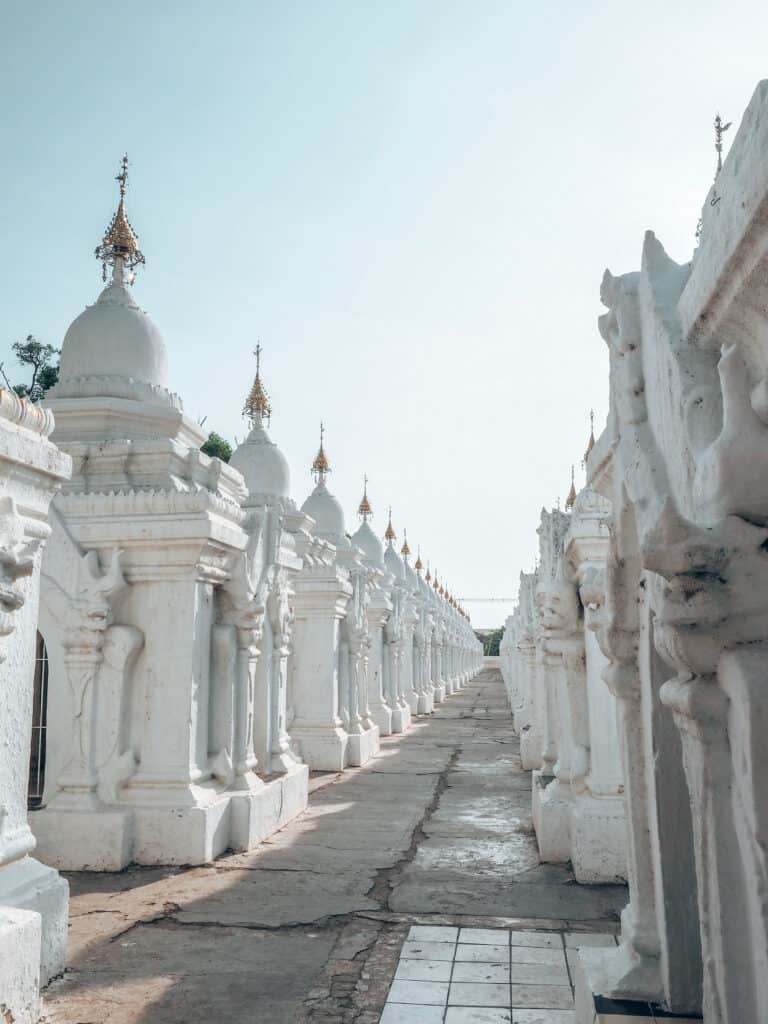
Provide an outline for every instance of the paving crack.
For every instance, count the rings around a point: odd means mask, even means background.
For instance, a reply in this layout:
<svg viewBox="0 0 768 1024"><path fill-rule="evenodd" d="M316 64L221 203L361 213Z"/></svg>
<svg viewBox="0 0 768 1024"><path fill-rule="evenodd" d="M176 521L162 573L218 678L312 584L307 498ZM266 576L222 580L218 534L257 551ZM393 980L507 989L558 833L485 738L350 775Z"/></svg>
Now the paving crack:
<svg viewBox="0 0 768 1024"><path fill-rule="evenodd" d="M449 759L442 771L437 776L431 800L425 808L422 816L412 832L409 845L402 855L391 867L379 869L373 884L366 894L367 897L379 903L382 910L390 910L390 900L397 879L405 867L415 859L420 844L426 837L425 827L437 809L442 795L447 787L449 774L454 769L462 751L461 745L457 743L453 750Z"/></svg>

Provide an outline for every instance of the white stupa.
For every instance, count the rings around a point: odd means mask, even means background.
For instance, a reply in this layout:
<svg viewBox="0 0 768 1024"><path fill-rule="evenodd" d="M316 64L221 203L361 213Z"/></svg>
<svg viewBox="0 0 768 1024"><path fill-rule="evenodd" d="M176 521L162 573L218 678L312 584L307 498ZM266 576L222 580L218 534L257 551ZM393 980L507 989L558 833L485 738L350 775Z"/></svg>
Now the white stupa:
<svg viewBox="0 0 768 1024"><path fill-rule="evenodd" d="M406 582L414 594L418 592L418 578L414 569L410 564L409 560L411 552L407 539L407 530L403 529L404 541L400 551L404 567L404 576Z"/></svg>
<svg viewBox="0 0 768 1024"><path fill-rule="evenodd" d="M138 239L128 219L125 208L128 161L124 156L117 179L120 187L119 205L101 243L94 252L102 262L104 281L107 276L107 268L111 266L112 278L93 305L88 306L70 325L63 340L58 384L47 393L52 398L113 397L180 406L179 399L167 391L167 351L161 332L148 314L140 308L132 292L135 268L146 262L138 246Z"/></svg>
<svg viewBox="0 0 768 1024"><path fill-rule="evenodd" d="M128 157L123 157L117 179L120 192L118 207L94 255L102 262L102 279L112 276L96 301L76 317L67 330L62 345L58 383L46 392L45 405L53 411L56 425L53 438L57 444L170 439L184 448L200 449L206 435L197 422L184 415L182 400L168 389L168 362L166 344L158 327L137 302L133 292L136 268L145 265L145 258L138 246L138 239L128 219L125 206L128 171ZM153 485L154 481L142 481L140 485Z"/></svg>
<svg viewBox="0 0 768 1024"><path fill-rule="evenodd" d="M364 477L364 493L357 511L361 519L361 525L351 538L354 545L363 551L364 559L369 566L379 569L384 569L384 550L383 545L370 526L369 520L373 513L367 493L368 477Z"/></svg>
<svg viewBox="0 0 768 1024"><path fill-rule="evenodd" d="M256 375L242 413L249 418L252 428L248 436L235 450L229 463L242 474L249 494L249 503L272 503L288 500L290 492L290 472L287 460L276 444L270 438L264 426L264 420L268 422L271 416L271 406L260 376L261 345L257 345L255 352L257 361Z"/></svg>
<svg viewBox="0 0 768 1024"><path fill-rule="evenodd" d="M315 523L314 535L333 544L337 547L350 547L350 542L346 535L343 509L339 501L327 488L326 478L331 469L328 459L324 450L324 424L320 424L320 446L311 468L317 482L315 488L301 507L301 511L312 518Z"/></svg>
<svg viewBox="0 0 768 1024"><path fill-rule="evenodd" d="M405 581L405 567L402 560L395 549L394 543L396 536L392 523L392 511L390 506L389 513L388 522L384 537L387 544L384 554L384 564L387 569L397 581Z"/></svg>

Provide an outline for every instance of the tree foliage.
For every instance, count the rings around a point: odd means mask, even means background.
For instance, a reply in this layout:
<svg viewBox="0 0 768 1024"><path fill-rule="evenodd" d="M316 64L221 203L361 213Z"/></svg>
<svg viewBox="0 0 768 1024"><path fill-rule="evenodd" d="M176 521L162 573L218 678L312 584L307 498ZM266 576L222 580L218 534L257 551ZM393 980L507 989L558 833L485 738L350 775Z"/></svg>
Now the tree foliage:
<svg viewBox="0 0 768 1024"><path fill-rule="evenodd" d="M215 432L211 432L207 440L201 448L202 452L212 457L217 457L225 462L229 462L233 451L231 444L225 439Z"/></svg>
<svg viewBox="0 0 768 1024"><path fill-rule="evenodd" d="M24 341L15 342L12 346L12 350L19 364L31 368L31 378L28 383L24 382L13 384L9 380L2 363L0 363L0 371L7 385L19 395L35 402L42 398L47 390L57 383L59 372L58 358L61 352L52 345L44 344L30 334Z"/></svg>
<svg viewBox="0 0 768 1024"><path fill-rule="evenodd" d="M500 644L504 631L504 627L494 630L477 630L474 632L483 645L483 652L485 656L495 657L499 655Z"/></svg>

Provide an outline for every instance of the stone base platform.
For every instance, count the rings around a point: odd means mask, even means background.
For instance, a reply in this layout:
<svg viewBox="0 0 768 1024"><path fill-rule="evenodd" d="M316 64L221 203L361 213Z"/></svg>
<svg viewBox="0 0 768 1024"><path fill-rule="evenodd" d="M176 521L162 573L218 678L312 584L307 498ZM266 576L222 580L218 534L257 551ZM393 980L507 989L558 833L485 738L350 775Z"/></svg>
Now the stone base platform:
<svg viewBox="0 0 768 1024"><path fill-rule="evenodd" d="M263 780L256 778L254 789L213 793L198 787L206 797L193 804L174 806L163 803L152 805L133 804L129 807L103 807L92 811L48 808L31 813L31 823L42 857L62 870L91 871L121 871L131 863L146 865L196 865L209 863L230 848L240 851L253 848L307 808L309 769L306 764L294 764L285 773ZM90 850L87 862L83 860L83 849Z"/></svg>
<svg viewBox="0 0 768 1024"><path fill-rule="evenodd" d="M570 830L573 801L570 789L552 776L543 776L540 771L533 771L532 776L532 814L539 849L542 861L550 863L565 863L571 859L571 841Z"/></svg>
<svg viewBox="0 0 768 1024"><path fill-rule="evenodd" d="M573 802L571 820L571 860L576 879L582 883L610 883L627 881L627 827L624 800L619 796L596 797L589 794L575 796Z"/></svg>
<svg viewBox="0 0 768 1024"><path fill-rule="evenodd" d="M379 705L371 705L371 709L370 714L371 718L378 728L380 737L389 736L392 732L392 710L384 703Z"/></svg>
<svg viewBox="0 0 768 1024"><path fill-rule="evenodd" d="M7 906L0 905L0 1018L4 1017L15 1024L38 1024L40 1006L39 991L40 973L41 921L40 914Z"/></svg>
<svg viewBox="0 0 768 1024"><path fill-rule="evenodd" d="M246 851L252 849L305 810L308 804L309 767L304 764L296 764L283 774L265 781L263 787L254 792L235 793L230 797L231 817L231 848L236 851Z"/></svg>
<svg viewBox="0 0 768 1024"><path fill-rule="evenodd" d="M65 965L68 918L69 885L55 870L28 856L0 869L0 1005L7 1000L3 983L8 984L8 992L16 991L22 1000L19 1005L23 1008L29 1000L23 995L32 979L35 984L34 993L37 1000L37 987L47 985L51 979L62 973ZM20 956L29 957L31 949L33 953L24 969ZM34 912L25 914L13 913L16 911ZM23 1019L14 1012L14 1020Z"/></svg>
<svg viewBox="0 0 768 1024"><path fill-rule="evenodd" d="M380 747L378 728L375 724L372 728L367 729L360 733L349 735L347 748L348 758L348 764L353 767L361 767L378 754Z"/></svg>
<svg viewBox="0 0 768 1024"><path fill-rule="evenodd" d="M412 718L410 707L400 705L393 709L392 714L392 733L402 733L407 731L411 724Z"/></svg>
<svg viewBox="0 0 768 1024"><path fill-rule="evenodd" d="M349 762L348 744L349 737L345 729L339 726L309 724L296 720L291 724L291 741L300 750L302 759L311 771L342 771Z"/></svg>

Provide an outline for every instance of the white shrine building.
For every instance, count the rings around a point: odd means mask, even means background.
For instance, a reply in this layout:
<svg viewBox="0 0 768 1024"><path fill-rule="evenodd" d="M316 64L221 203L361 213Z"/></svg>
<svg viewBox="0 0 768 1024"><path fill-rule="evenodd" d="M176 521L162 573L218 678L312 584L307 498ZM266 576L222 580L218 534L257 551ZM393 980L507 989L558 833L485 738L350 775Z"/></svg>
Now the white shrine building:
<svg viewBox="0 0 768 1024"><path fill-rule="evenodd" d="M575 963L577 1024L593 1024L595 1014L659 1012L686 1017L702 1015L706 1024L760 1024L768 1019L768 969L766 729L768 654L768 323L768 82L758 84L725 161L721 161L723 122L716 117L717 175L705 201L693 258L681 265L671 259L651 231L645 234L639 270L602 279L599 331L610 351L609 412L605 431L587 447L587 487L569 495L566 513L542 511L539 567L521 578L519 603L502 640L501 660L525 765L533 769L533 814L543 859L572 859L577 877L593 881L625 874L630 887L617 948L582 949Z"/></svg>
<svg viewBox="0 0 768 1024"><path fill-rule="evenodd" d="M109 280L96 301L75 318L64 336L58 382L38 406L0 387L0 1011L18 1024L37 1021L39 988L64 970L68 888L56 869L115 871L134 864L204 864L226 851L250 850L307 806L309 770L363 765L378 754L380 737L407 729L413 715L432 711L431 693L442 692L444 671L455 689L479 670L483 654L464 613L447 594L433 595L416 570L398 558L395 574L368 521L373 513L365 489L357 534L347 535L342 507L326 487L329 464L322 444L313 465L317 485L300 510L291 498L289 464L265 430L272 411L258 366L243 410L252 428L228 464L200 452L206 436L169 387L166 349L162 334L133 296L134 271L145 263L125 210L127 161L123 160L118 208L97 251ZM438 635L450 661L431 658L428 633Z"/></svg>

